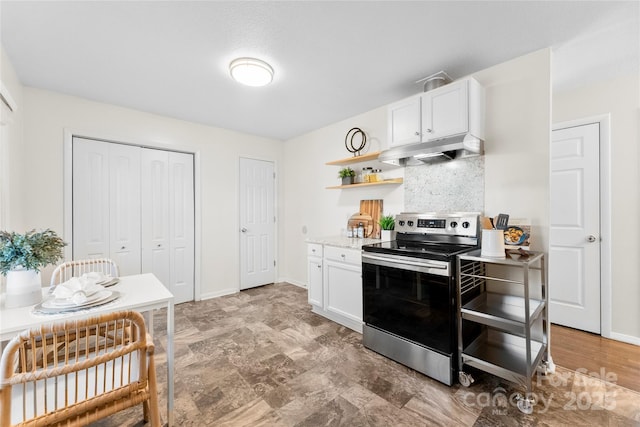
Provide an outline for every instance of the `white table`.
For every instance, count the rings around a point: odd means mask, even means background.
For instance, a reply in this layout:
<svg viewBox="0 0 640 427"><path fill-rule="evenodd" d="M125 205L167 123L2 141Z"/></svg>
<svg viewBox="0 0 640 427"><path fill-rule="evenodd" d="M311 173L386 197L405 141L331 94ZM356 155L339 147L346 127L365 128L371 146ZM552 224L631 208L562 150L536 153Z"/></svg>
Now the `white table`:
<svg viewBox="0 0 640 427"><path fill-rule="evenodd" d="M9 340L22 331L55 321L64 321L85 318L99 314L128 310L146 312L167 307L167 346L166 350L167 362L167 421L169 426L174 425L174 302L174 297L160 281L152 273L120 277L119 283L109 288L120 293L120 298L110 303L84 311L75 313L65 313L53 315L36 315L31 313L33 306L6 309L0 304L0 343ZM149 332L153 334L153 316L151 312L147 318ZM48 288L43 288L43 297L47 296Z"/></svg>

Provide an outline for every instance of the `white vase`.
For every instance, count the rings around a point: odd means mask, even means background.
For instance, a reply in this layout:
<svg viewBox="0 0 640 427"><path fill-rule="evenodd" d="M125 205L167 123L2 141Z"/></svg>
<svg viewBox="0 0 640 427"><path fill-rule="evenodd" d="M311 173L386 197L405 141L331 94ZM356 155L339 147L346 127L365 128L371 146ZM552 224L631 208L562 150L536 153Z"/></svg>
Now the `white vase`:
<svg viewBox="0 0 640 427"><path fill-rule="evenodd" d="M21 307L36 304L42 301L42 288L40 271L34 270L26 270L12 270L7 272L6 277L5 308Z"/></svg>
<svg viewBox="0 0 640 427"><path fill-rule="evenodd" d="M381 240L384 241L391 241L395 240L395 231L393 230L381 230Z"/></svg>

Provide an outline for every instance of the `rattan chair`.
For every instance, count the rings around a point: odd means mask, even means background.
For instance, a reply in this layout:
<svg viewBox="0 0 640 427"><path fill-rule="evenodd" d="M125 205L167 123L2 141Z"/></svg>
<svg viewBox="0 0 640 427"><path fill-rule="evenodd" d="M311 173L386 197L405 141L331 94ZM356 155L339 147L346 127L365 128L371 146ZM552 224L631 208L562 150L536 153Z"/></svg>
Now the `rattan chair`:
<svg viewBox="0 0 640 427"><path fill-rule="evenodd" d="M50 284L50 290L52 290L55 286L72 278L81 276L86 273L93 272L99 272L112 277L119 277L119 269L117 265L113 260L105 258L101 258L99 259L89 259L69 261L61 264L56 267L52 274Z"/></svg>
<svg viewBox="0 0 640 427"><path fill-rule="evenodd" d="M86 319L51 324L23 332L8 343L0 360L0 426L83 426L122 410L143 403L143 418L154 427L160 426L160 421L152 338L146 333L144 320L138 312L127 311L107 314Z"/></svg>

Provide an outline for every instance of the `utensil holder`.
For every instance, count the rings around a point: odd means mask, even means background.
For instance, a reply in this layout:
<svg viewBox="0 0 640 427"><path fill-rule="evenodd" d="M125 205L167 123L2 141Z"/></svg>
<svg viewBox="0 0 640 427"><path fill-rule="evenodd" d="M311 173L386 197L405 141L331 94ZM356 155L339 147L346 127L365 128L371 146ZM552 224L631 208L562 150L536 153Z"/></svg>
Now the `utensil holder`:
<svg viewBox="0 0 640 427"><path fill-rule="evenodd" d="M498 258L505 258L504 234L503 230L494 230L484 229L482 231L481 256L485 257Z"/></svg>

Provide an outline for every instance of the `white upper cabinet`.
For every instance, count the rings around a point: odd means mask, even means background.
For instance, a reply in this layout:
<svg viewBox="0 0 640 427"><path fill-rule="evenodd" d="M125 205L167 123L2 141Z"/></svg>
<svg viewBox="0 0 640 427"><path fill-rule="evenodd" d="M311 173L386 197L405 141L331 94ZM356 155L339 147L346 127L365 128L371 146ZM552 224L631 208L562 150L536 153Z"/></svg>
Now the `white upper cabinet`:
<svg viewBox="0 0 640 427"><path fill-rule="evenodd" d="M417 95L389 105L388 110L388 140L390 146L404 145L421 141L421 95Z"/></svg>
<svg viewBox="0 0 640 427"><path fill-rule="evenodd" d="M425 142L441 139L460 134L469 133L484 140L484 89L474 78L460 80L389 105L388 110L388 141L390 147L420 142Z"/></svg>
<svg viewBox="0 0 640 427"><path fill-rule="evenodd" d="M427 141L467 132L469 123L468 92L468 81L462 81L456 84L450 84L425 93L421 96L422 102L422 116L423 134L422 141Z"/></svg>

